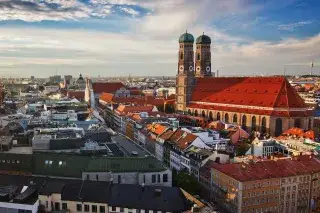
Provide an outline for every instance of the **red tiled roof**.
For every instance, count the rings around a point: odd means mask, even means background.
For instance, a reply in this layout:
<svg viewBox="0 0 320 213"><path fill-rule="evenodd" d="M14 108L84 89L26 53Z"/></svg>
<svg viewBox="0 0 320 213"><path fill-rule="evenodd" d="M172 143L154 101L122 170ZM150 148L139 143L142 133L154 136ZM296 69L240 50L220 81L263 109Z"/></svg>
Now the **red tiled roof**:
<svg viewBox="0 0 320 213"><path fill-rule="evenodd" d="M148 130L153 133L157 135L159 135L163 133L167 128L167 127L160 124L156 124L158 123L154 124L149 124L147 127Z"/></svg>
<svg viewBox="0 0 320 213"><path fill-rule="evenodd" d="M186 133L186 135L182 136L179 141L176 142L176 146L180 148L182 150L186 149L197 137L196 135L190 133Z"/></svg>
<svg viewBox="0 0 320 213"><path fill-rule="evenodd" d="M102 92L109 93L114 93L121 88L125 87L123 83L119 82L94 82L96 83L92 83L92 87L94 92L97 93L104 93Z"/></svg>
<svg viewBox="0 0 320 213"><path fill-rule="evenodd" d="M314 172L320 172L320 161L317 159L307 155L303 155L296 158L290 159L285 159L274 161L273 160L261 161L254 163L244 164L246 163L221 164L213 164L213 168L237 180L242 182L258 180L274 178L277 178L293 176L306 174L310 174Z"/></svg>
<svg viewBox="0 0 320 213"><path fill-rule="evenodd" d="M140 90L130 90L130 95L142 95L142 91Z"/></svg>
<svg viewBox="0 0 320 213"><path fill-rule="evenodd" d="M285 135L294 135L299 137L303 137L311 139L314 139L315 138L315 134L312 130L304 132L304 130L299 128L291 128L282 133Z"/></svg>
<svg viewBox="0 0 320 213"><path fill-rule="evenodd" d="M69 91L68 90L67 95L69 98L73 98L73 97L78 99L82 99L80 100L84 99L85 95L85 92L83 91Z"/></svg>
<svg viewBox="0 0 320 213"><path fill-rule="evenodd" d="M180 138L185 132L183 130L179 129L177 129L172 136L171 135L170 141L175 143L176 142L180 139Z"/></svg>
<svg viewBox="0 0 320 213"><path fill-rule="evenodd" d="M118 113L123 114L139 112L151 112L153 110L153 106L130 106L120 105L116 110Z"/></svg>
<svg viewBox="0 0 320 213"><path fill-rule="evenodd" d="M259 107L280 108L305 108L307 107L303 100L284 77L230 77L232 78L223 77L221 78L198 78L192 96L192 101L197 102L217 103L235 105L246 105ZM274 112L271 110L263 110L239 108L228 106L214 106L195 104L191 104L187 107L203 109L203 108L246 113L271 115L286 116L300 116L302 112L296 111L297 115L292 115L287 112Z"/></svg>
<svg viewBox="0 0 320 213"><path fill-rule="evenodd" d="M173 135L174 131L170 130L169 130L165 132L158 137L164 140L164 141L169 140L172 135Z"/></svg>
<svg viewBox="0 0 320 213"><path fill-rule="evenodd" d="M141 105L147 105L162 106L165 104L163 103L170 104L174 104L175 102L175 100L171 100L162 98L157 98L152 96L138 97L116 97L112 96L112 102L117 103L129 103ZM103 93L103 96L100 96L100 99L106 102L111 102L111 95L105 95L108 94L112 94L110 93Z"/></svg>
<svg viewBox="0 0 320 213"><path fill-rule="evenodd" d="M111 103L113 101L114 95L110 93L107 93L103 92L100 96L100 98L99 99L107 103Z"/></svg>

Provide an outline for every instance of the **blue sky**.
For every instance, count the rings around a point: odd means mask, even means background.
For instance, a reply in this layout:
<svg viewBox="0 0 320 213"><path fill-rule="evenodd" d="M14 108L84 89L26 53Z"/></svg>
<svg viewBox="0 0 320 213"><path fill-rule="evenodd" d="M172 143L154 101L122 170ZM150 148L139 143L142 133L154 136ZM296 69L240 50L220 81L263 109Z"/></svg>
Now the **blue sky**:
<svg viewBox="0 0 320 213"><path fill-rule="evenodd" d="M320 12L320 1L313 0L178 0L0 0L0 76L28 77L32 75L44 77L57 73L62 75L69 74L76 76L81 72L86 76L120 76L133 75L146 76L150 75L165 76L175 75L177 71L177 64L178 38L186 29L196 37L204 32L212 38L212 65L215 70L219 69L222 75L240 75L281 74L285 68L290 74L306 73L310 72L310 63L314 60L314 72L320 73Z"/></svg>

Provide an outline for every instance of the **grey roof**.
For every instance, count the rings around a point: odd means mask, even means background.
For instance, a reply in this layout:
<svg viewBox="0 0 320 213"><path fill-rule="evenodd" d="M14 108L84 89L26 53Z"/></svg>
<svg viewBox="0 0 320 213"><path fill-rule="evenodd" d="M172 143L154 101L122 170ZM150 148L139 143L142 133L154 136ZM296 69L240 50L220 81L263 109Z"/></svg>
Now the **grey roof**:
<svg viewBox="0 0 320 213"><path fill-rule="evenodd" d="M191 206L190 202L186 198L178 187L166 187L146 186L123 184L113 184L111 187L111 195L109 199L108 204L110 206L125 207L137 209L141 209L157 211L174 212L182 212L188 210L190 210Z"/></svg>

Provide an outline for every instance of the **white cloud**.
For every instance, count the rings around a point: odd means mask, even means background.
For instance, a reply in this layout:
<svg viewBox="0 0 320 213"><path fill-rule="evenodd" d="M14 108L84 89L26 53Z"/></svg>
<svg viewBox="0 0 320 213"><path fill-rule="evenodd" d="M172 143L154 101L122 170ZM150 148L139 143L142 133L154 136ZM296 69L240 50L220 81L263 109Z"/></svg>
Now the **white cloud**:
<svg viewBox="0 0 320 213"><path fill-rule="evenodd" d="M285 24L280 24L277 26L279 30L292 31L296 29L297 28L302 27L306 25L309 25L313 23L313 21L300 21L300 22Z"/></svg>
<svg viewBox="0 0 320 213"><path fill-rule="evenodd" d="M3 54L0 58L0 71L7 70L2 66L8 66L17 73L23 73L27 75L32 71L33 75L40 75L45 76L54 73L56 66L65 72L75 75L80 72L90 75L101 75L108 76L133 74L134 75L176 75L178 43L178 35L171 39L164 39L158 40L148 36L142 37L134 33L120 34L116 33L90 32L82 30L70 30L24 29L0 28L0 50ZM232 74L268 73L270 74L281 73L285 64L291 64L289 72L297 72L292 64L307 64L312 60L319 59L320 35L305 40L287 39L277 43L263 42L254 42L244 45L240 44L241 38L233 38L222 42L213 39L212 50L212 63L213 69L220 69L220 73L225 75ZM308 67L299 66L300 71L309 71ZM315 61L316 68L320 61ZM39 71L47 68L47 72ZM13 75L12 72L3 75ZM210 31L209 36L213 37ZM229 35L224 35L227 39Z"/></svg>
<svg viewBox="0 0 320 213"><path fill-rule="evenodd" d="M121 7L121 10L124 12L133 16L136 16L140 14L140 12L131 8L125 7Z"/></svg>

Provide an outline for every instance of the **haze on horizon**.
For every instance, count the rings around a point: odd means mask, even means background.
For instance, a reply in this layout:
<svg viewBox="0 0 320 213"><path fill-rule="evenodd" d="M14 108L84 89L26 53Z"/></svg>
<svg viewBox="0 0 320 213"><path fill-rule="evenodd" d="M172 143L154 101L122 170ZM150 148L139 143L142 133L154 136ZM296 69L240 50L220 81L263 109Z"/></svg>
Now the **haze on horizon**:
<svg viewBox="0 0 320 213"><path fill-rule="evenodd" d="M196 38L203 33L211 37L212 41L212 70L219 70L221 75L243 75L282 74L285 68L287 74L306 74L310 72L310 63L314 61L313 74L320 74L320 1L306 0L257 0L252 3L242 0L107 0L0 0L0 76L27 77L33 75L37 77L45 77L55 74L76 76L80 73L86 76L140 76L173 76L177 73L178 37L187 30Z"/></svg>

